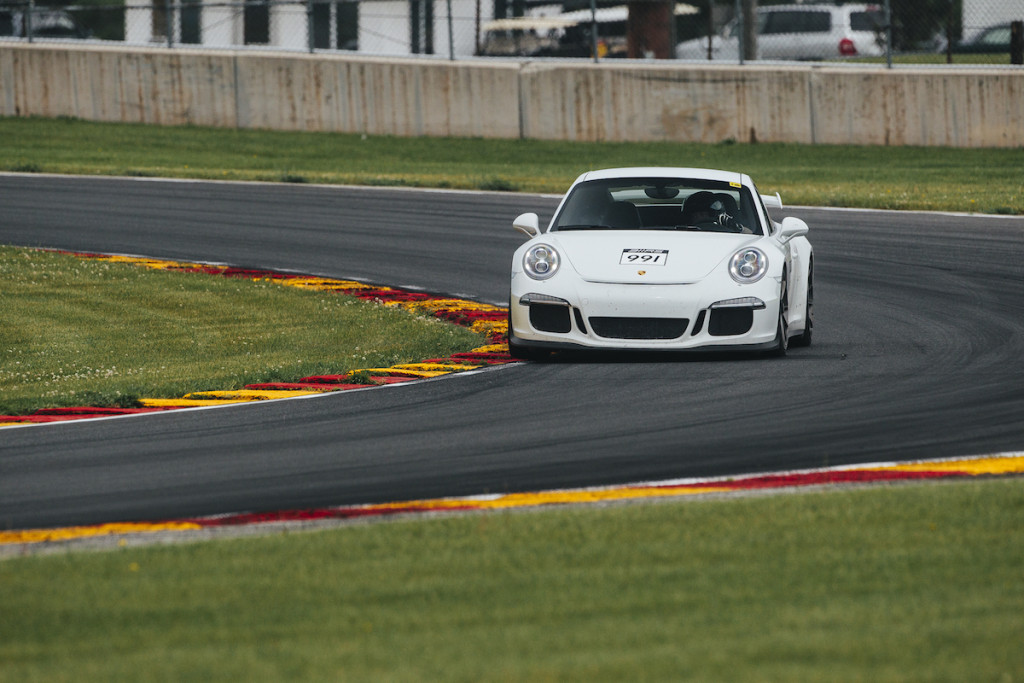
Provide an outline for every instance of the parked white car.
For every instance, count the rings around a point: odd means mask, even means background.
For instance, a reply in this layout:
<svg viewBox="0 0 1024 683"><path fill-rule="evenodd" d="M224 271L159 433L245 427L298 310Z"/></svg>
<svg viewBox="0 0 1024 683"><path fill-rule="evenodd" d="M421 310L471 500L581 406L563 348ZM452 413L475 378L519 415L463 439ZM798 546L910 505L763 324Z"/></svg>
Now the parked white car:
<svg viewBox="0 0 1024 683"><path fill-rule="evenodd" d="M91 38L91 32L79 25L70 13L62 9L33 8L30 16L24 9L17 9L18 5L0 6L0 37L5 37L72 38Z"/></svg>
<svg viewBox="0 0 1024 683"><path fill-rule="evenodd" d="M872 5L843 5L809 4L758 7L758 52L755 58L766 60L824 60L860 56L879 56L884 54L884 14L879 7ZM721 34L711 36L711 60L739 60L739 24L735 20L726 24ZM708 50L709 37L704 37L679 43L676 48L676 58L681 59L709 59ZM745 54L745 59L753 58Z"/></svg>
<svg viewBox="0 0 1024 683"><path fill-rule="evenodd" d="M761 196L747 174L693 168L624 168L584 173L570 188L546 229L540 229L537 213L522 214L513 226L531 238L516 251L512 259L508 340L510 353L516 358L538 358L557 350L603 349L649 351L738 349L786 354L789 345L809 346L813 327L813 249L806 237L808 225L791 216L776 224L767 212L766 202L781 210L781 198Z"/></svg>

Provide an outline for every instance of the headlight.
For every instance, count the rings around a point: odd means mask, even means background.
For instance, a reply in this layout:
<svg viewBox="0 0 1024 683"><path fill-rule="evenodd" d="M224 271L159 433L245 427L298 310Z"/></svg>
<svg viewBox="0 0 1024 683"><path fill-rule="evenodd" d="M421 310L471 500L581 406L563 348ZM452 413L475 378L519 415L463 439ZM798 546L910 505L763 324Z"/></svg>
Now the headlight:
<svg viewBox="0 0 1024 683"><path fill-rule="evenodd" d="M553 276L558 270L560 259L557 251L551 246L544 244L537 244L529 249L524 256L524 269L531 278L539 280L544 280Z"/></svg>
<svg viewBox="0 0 1024 683"><path fill-rule="evenodd" d="M768 269L768 263L766 255L757 248L746 248L733 255L730 261L729 270L730 274L734 280L741 284L748 284L756 282L764 276Z"/></svg>

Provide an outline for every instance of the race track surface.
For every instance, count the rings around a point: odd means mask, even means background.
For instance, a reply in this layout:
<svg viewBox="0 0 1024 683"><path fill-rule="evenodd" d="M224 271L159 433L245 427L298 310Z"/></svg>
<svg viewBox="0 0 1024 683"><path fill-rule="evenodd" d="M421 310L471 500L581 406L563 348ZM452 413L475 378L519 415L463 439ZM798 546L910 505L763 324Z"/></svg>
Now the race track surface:
<svg viewBox="0 0 1024 683"><path fill-rule="evenodd" d="M1024 450L1024 218L804 209L785 211L808 221L815 250L816 324L814 345L782 359L713 356L611 357L513 365L490 371L373 390L272 403L0 430L0 528L27 528L470 495ZM219 262L408 286L505 305L510 255L522 237L509 226L516 214L534 209L546 220L557 202L550 197L380 189L0 175L0 243Z"/></svg>

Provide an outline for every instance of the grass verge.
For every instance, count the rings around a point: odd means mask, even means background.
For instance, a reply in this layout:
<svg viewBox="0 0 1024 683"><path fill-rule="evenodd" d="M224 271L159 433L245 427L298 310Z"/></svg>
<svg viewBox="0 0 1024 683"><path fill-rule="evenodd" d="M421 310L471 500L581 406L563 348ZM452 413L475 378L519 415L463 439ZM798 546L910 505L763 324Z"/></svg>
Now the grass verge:
<svg viewBox="0 0 1024 683"><path fill-rule="evenodd" d="M0 118L0 170L55 173L408 186L562 193L580 172L600 167L659 165L721 168L749 173L763 192L780 192L786 203L822 206L959 211L1024 215L1024 150L772 144L625 143L584 143L526 140L367 137L359 135L153 126L91 122L69 119Z"/></svg>
<svg viewBox="0 0 1024 683"><path fill-rule="evenodd" d="M0 680L166 680L477 680L982 681L1019 680L1024 674L1021 561L1024 556L1024 487L1019 480L993 480L635 506L589 507L353 526L338 530L166 547L123 548L117 551L29 557L0 562Z"/></svg>
<svg viewBox="0 0 1024 683"><path fill-rule="evenodd" d="M944 52L933 52L894 54L892 60L894 64L908 66L918 65L983 67L1002 66L1012 66L1011 57L1008 51L1004 53L999 52L987 53L953 53L950 60ZM848 61L869 64L885 64L887 61L885 57L858 57Z"/></svg>
<svg viewBox="0 0 1024 683"><path fill-rule="evenodd" d="M240 388L250 382L297 381L300 377L419 361L470 349L486 342L482 337L462 327L336 294L305 291L266 282L198 274L153 271L130 265L86 260L63 254L0 246L0 279L4 284L0 333L0 414L23 414L39 408L71 406L133 406L139 398L180 397L191 391Z"/></svg>

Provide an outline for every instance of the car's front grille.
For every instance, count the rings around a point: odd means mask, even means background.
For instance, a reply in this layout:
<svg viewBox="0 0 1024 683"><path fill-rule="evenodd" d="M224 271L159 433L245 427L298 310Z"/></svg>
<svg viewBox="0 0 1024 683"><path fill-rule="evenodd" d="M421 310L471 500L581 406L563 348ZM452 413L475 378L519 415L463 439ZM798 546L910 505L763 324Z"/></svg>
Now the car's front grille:
<svg viewBox="0 0 1024 683"><path fill-rule="evenodd" d="M589 324L594 333L602 337L620 339L674 339L684 335L690 320L683 318L644 318L622 317L589 317Z"/></svg>

